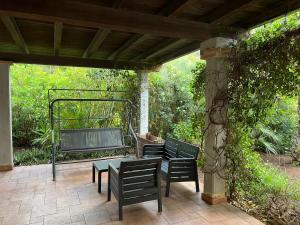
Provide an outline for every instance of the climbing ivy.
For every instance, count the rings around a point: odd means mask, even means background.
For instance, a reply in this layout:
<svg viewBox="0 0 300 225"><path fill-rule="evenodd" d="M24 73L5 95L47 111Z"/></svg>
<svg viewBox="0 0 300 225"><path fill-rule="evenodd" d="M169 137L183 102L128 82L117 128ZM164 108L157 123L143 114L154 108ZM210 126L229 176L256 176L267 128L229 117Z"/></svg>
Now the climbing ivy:
<svg viewBox="0 0 300 225"><path fill-rule="evenodd" d="M259 214L269 215L275 224L288 224L283 221L293 220L296 225L299 220L299 209L293 198L286 198L288 194L283 194L282 188L288 188L287 182L283 181L274 186L275 182L270 182L270 177L277 171L269 172L252 151L254 143L249 134L259 123L263 123L269 110L281 96L299 96L300 80L300 29L299 25L300 13L299 12L251 31L246 35L241 36L231 47L231 52L226 62L228 78L228 91L215 98L210 109L205 109L209 119L203 133L212 125L219 125L220 129L217 133L215 139L219 140L217 136L226 133L226 146L215 147L216 159L216 165L212 171L226 178L228 186L228 195L231 200L239 200L239 204L246 200L250 209L254 204ZM210 76L199 66L195 72L196 78L193 86L195 99L201 100L200 96L204 94L205 76ZM228 119L215 122L213 114L222 109L224 104L228 104L227 113ZM279 219L273 208L287 207L283 210L288 211L288 217ZM225 154L226 162L220 164ZM225 169L226 173L220 173ZM281 196L279 200L275 197ZM265 179L269 179L267 183Z"/></svg>
<svg viewBox="0 0 300 225"><path fill-rule="evenodd" d="M267 111L274 103L278 96L292 96L297 95L299 91L300 71L299 67L300 53L300 42L298 38L300 37L300 28L284 32L278 34L278 36L270 35L267 31L263 41L259 42L250 40L240 40L233 49L228 61L229 67L229 91L228 96L230 99L230 112L232 123L239 123L243 126L249 127L253 126L266 115Z"/></svg>

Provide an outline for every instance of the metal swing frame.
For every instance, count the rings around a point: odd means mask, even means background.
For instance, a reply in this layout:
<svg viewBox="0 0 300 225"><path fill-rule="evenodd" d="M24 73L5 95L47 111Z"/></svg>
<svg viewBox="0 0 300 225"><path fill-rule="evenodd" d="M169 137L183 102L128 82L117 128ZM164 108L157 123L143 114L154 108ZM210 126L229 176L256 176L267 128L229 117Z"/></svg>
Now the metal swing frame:
<svg viewBox="0 0 300 225"><path fill-rule="evenodd" d="M136 134L132 126L132 110L134 107L133 103L129 99L111 98L58 98L51 100L50 93L52 91L82 91L105 92L127 92L125 91L110 91L104 90L86 89L48 89L49 110L49 114L51 127L52 161L52 168L53 180L56 181L56 165L61 163L56 163L56 153L59 147L62 152L76 153L81 152L92 152L108 150L124 150L134 148L138 158L138 147L137 149L138 142ZM128 114L128 123L127 134L124 136L121 128L94 128L72 129L61 129L60 124L61 119L60 116L60 109L59 104L63 102L124 102L127 106L129 110L127 110ZM72 141L78 139L76 135L81 132L84 132L85 136L84 144L80 144L77 146L67 147L62 144L62 133L67 140ZM105 137L108 135L109 137L114 136L116 143L111 142L102 144L98 137ZM56 143L55 134L55 123L58 122L58 143ZM125 137L131 137L130 145L125 145ZM58 118L54 117L55 112L54 108L58 103ZM89 140L89 136L93 137L93 146L90 146ZM82 136L79 135L79 143L81 139L82 141ZM71 162L62 162L65 163L73 163ZM97 119L95 118L88 118L91 119Z"/></svg>

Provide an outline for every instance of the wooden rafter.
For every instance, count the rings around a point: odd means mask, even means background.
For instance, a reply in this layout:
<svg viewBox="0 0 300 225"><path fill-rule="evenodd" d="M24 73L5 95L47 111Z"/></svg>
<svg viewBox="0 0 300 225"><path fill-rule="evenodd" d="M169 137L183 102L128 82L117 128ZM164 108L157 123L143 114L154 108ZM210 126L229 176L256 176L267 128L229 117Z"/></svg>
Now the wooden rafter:
<svg viewBox="0 0 300 225"><path fill-rule="evenodd" d="M104 41L109 34L110 34L111 30L107 29L100 30L100 28L96 33L86 50L84 52L82 56L84 58L90 57L93 53L97 51Z"/></svg>
<svg viewBox="0 0 300 225"><path fill-rule="evenodd" d="M98 30L87 48L84 52L82 56L84 58L88 57L95 53L100 47L102 45L106 38L111 32L111 30L109 29L98 29ZM112 6L113 8L117 8L121 6L122 2L122 0L114 0Z"/></svg>
<svg viewBox="0 0 300 225"><path fill-rule="evenodd" d="M235 1L225 0L214 0L217 6L210 12L211 6L203 1L201 7L197 7L198 1L192 0L160 1L167 3L160 9L152 14L144 12L150 12L152 8L156 7L157 2L148 1L144 6L140 5L134 10L122 9L122 0L110 0L111 7L104 7L100 4L108 1L57 0L46 0L42 1L30 0L1 0L0 9L0 15L9 34L13 37L12 41L21 49L20 54L9 55L7 52L13 53L16 48L3 41L0 48L7 53L1 55L2 59L8 59L7 55L13 61L41 62L41 58L47 62L58 63L60 57L59 50L61 41L59 24L54 29L54 40L47 37L49 24L59 23L68 28L68 37L72 35L78 35L69 46L69 50L65 52L70 58L62 56L63 60L62 64L75 65L81 62L74 59L78 57L78 53L82 50L80 46L86 45L82 51L88 50L84 57L92 56L103 43L105 34L104 30L114 31L114 39L106 41L112 46L117 42L123 40L123 32L132 33L132 36L107 54L108 60L100 61L94 58L78 58L84 61L81 65L93 65L100 62L100 66L114 67L114 63L121 62L125 65L134 67L140 63L145 65L161 63L188 52L198 49L198 43L206 39L217 36L230 37L230 33L236 35L236 30L229 31L226 24L244 29L259 25L267 20L283 15L300 7L300 0L258 0L239 0ZM24 53L29 53L26 41L30 37L35 39L29 41L36 47L36 51L43 55L49 54L55 58L48 58L43 57ZM191 20L177 18L181 15L200 15L204 10L208 13L195 21L195 16L191 16ZM149 49L142 49L133 55L128 52L138 47L143 42L143 46L149 46ZM141 2L126 2L126 7L133 9L135 5ZM86 42L87 33L91 34L91 29L94 33L90 40L92 44ZM159 37L152 47L153 40L148 39L149 35ZM53 46L51 50L44 48L47 44ZM186 42L178 44L180 40L185 40ZM43 39L43 43L37 39ZM94 35L99 39L98 42ZM16 57L17 61L12 58Z"/></svg>
<svg viewBox="0 0 300 225"><path fill-rule="evenodd" d="M38 64L49 65L69 66L86 67L102 68L121 69L151 69L156 68L154 64L138 62L138 63L123 61L114 62L110 60L106 60L87 58L83 59L83 58L70 57L45 55L40 55L32 54L28 55L19 53L4 52L0 52L0 59L6 61L12 61L18 63Z"/></svg>
<svg viewBox="0 0 300 225"><path fill-rule="evenodd" d="M276 3L269 3L272 5L272 9L267 9L267 8L260 13L256 14L253 18L244 20L239 22L238 25L239 26L246 28L252 27L268 21L269 20L273 19L279 16L300 8L300 1L298 0L289 0L287 1L279 1L275 4Z"/></svg>
<svg viewBox="0 0 300 225"><path fill-rule="evenodd" d="M228 16L234 11L251 2L251 0L237 0L233 1L226 1L222 4L216 8L213 9L204 15L197 18L197 20L208 23L215 24L221 21L224 17Z"/></svg>
<svg viewBox="0 0 300 225"><path fill-rule="evenodd" d="M107 57L107 59L111 60L115 60L120 54L126 51L127 51L133 47L137 44L143 41L147 36L147 35L136 34L132 36L124 43Z"/></svg>
<svg viewBox="0 0 300 225"><path fill-rule="evenodd" d="M3 15L2 14L1 18L3 22L10 34L13 39L18 47L24 52L27 54L31 53L30 52L19 29L19 28L14 18L9 16Z"/></svg>
<svg viewBox="0 0 300 225"><path fill-rule="evenodd" d="M190 3L191 0L180 0L176 1L170 1L161 9L155 14L165 16L170 16L175 15L175 14L180 12L186 5ZM147 38L147 35L142 35L135 43L134 41L130 47L130 48L134 46L132 45L135 45L146 38ZM147 57L147 54L144 54L144 53L138 57L134 58L137 59ZM166 45L162 47L164 48L171 44L170 43L169 40L165 42L166 44ZM120 54L128 50L129 48L125 49L124 48L123 52L119 53ZM152 51L150 51L149 55L154 54L154 52ZM130 38L134 39L134 35ZM174 40L175 44L178 40ZM129 40L130 42L130 39Z"/></svg>
<svg viewBox="0 0 300 225"><path fill-rule="evenodd" d="M212 37L220 28L205 23L165 17L132 11L111 8L99 6L92 6L75 2L61 5L55 4L55 1L46 1L38 5L35 0L2 0L0 6L0 14L4 14L17 17L50 22L60 21L66 24L85 27L109 29L120 31L151 35L165 37L182 38L194 40L203 40Z"/></svg>
<svg viewBox="0 0 300 225"><path fill-rule="evenodd" d="M227 1L218 7L210 11L204 15L198 18L197 20L204 22L206 22L212 24L216 24L222 19L227 16L228 16L234 11L242 7L252 1L250 0L239 0L237 1ZM200 43L198 42L194 42L191 44L189 44L178 50L159 59L159 63L163 63L175 58L178 57L182 56L192 51L199 49ZM164 52L161 49L160 52ZM159 54L154 54L157 55Z"/></svg>
<svg viewBox="0 0 300 225"><path fill-rule="evenodd" d="M191 0L178 0L176 1L168 1L166 5L156 13L157 15L168 16L173 16L181 12L187 5L191 3Z"/></svg>
<svg viewBox="0 0 300 225"><path fill-rule="evenodd" d="M145 59L148 56L153 54L161 49L166 47L167 46L168 46L177 41L178 41L178 39L176 40L169 38L168 38L154 46L154 47L149 48L148 50L137 56L133 58L132 57L132 61L136 61L141 59Z"/></svg>
<svg viewBox="0 0 300 225"><path fill-rule="evenodd" d="M155 57L156 56L168 50L168 49L172 49L175 46L186 41L187 40L179 39L181 40L173 41L169 44L163 45L165 46L160 46L160 48L154 52L151 52L153 53L147 55L146 57L145 57L141 59L148 60Z"/></svg>
<svg viewBox="0 0 300 225"><path fill-rule="evenodd" d="M63 27L63 23L61 22L55 22L54 25L54 54L55 56L59 55L60 46L61 46L62 35Z"/></svg>
<svg viewBox="0 0 300 225"><path fill-rule="evenodd" d="M158 59L158 64L162 64L170 60L172 60L187 54L200 48L200 44L198 42L194 42L189 44L181 48L176 51L175 51L170 54L164 56Z"/></svg>

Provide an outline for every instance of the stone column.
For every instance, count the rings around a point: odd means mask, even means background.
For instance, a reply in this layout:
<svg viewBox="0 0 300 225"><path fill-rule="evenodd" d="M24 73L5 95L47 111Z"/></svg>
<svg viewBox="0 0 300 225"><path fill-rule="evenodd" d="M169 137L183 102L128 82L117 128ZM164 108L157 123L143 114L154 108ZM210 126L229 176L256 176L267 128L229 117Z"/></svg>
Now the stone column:
<svg viewBox="0 0 300 225"><path fill-rule="evenodd" d="M11 95L10 85L9 68L11 63L9 62L0 61L0 171L13 170L13 158L12 135L12 128L11 107L11 98L10 93Z"/></svg>
<svg viewBox="0 0 300 225"><path fill-rule="evenodd" d="M222 177L223 170L224 156L221 152L223 147L225 146L226 132L224 129L224 125L227 121L227 104L226 95L228 87L227 76L225 68L225 59L230 51L229 46L234 40L218 37L203 41L200 46L201 58L206 60L206 68L205 72L206 80L206 89L205 91L206 107L207 114L205 119L206 125L205 141L204 145L205 153L204 190L203 189L202 199L209 204L217 204L226 201L226 196L225 181Z"/></svg>
<svg viewBox="0 0 300 225"><path fill-rule="evenodd" d="M142 70L144 71L138 71L137 73L140 78L140 120L139 133L140 135L144 135L149 132L148 131L149 110L149 92L148 75L148 71Z"/></svg>

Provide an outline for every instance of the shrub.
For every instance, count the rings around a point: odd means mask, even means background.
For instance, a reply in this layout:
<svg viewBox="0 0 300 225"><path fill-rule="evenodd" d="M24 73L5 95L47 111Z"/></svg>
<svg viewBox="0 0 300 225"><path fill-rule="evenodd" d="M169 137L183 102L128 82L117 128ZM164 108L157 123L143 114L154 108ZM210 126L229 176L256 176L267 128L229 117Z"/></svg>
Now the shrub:
<svg viewBox="0 0 300 225"><path fill-rule="evenodd" d="M173 134L172 134L175 138L183 140L189 142L195 142L195 133L193 129L192 122L190 121L184 121L177 123L174 127Z"/></svg>
<svg viewBox="0 0 300 225"><path fill-rule="evenodd" d="M200 108L193 99L193 90L192 85L195 78L195 73L191 72L195 65L202 65L204 61L200 61L198 54L193 53L182 58L173 61L163 66L163 68L158 72L151 73L149 77L150 85L150 102L149 121L149 125L152 135L160 136L164 138L169 135L181 139L189 141L194 141L201 129L196 128L191 126L193 119Z"/></svg>
<svg viewBox="0 0 300 225"><path fill-rule="evenodd" d="M37 136L36 138L32 140L32 143L33 145L42 149L47 149L51 148L51 129L48 127L43 127L36 130L33 130L33 131Z"/></svg>
<svg viewBox="0 0 300 225"><path fill-rule="evenodd" d="M16 151L14 155L14 164L18 166L34 165L41 164L46 164L50 162L51 149L44 149L30 148L32 149L27 149L19 151Z"/></svg>
<svg viewBox="0 0 300 225"><path fill-rule="evenodd" d="M248 149L242 151L243 156L246 160L244 165L240 168L238 176L239 178L236 182L236 187L234 204L240 207L244 210L266 222L269 224L300 224L300 187L299 182L290 181L286 174L284 174L276 168L270 165L264 164L262 160L258 154Z"/></svg>
<svg viewBox="0 0 300 225"><path fill-rule="evenodd" d="M257 150L263 151L276 154L278 153L283 154L290 151L290 150L295 144L295 138L297 134L297 101L295 97L286 97L284 96L277 99L272 107L268 111L266 117L261 119L261 120L252 131L251 135L255 140L255 144L254 148Z"/></svg>

